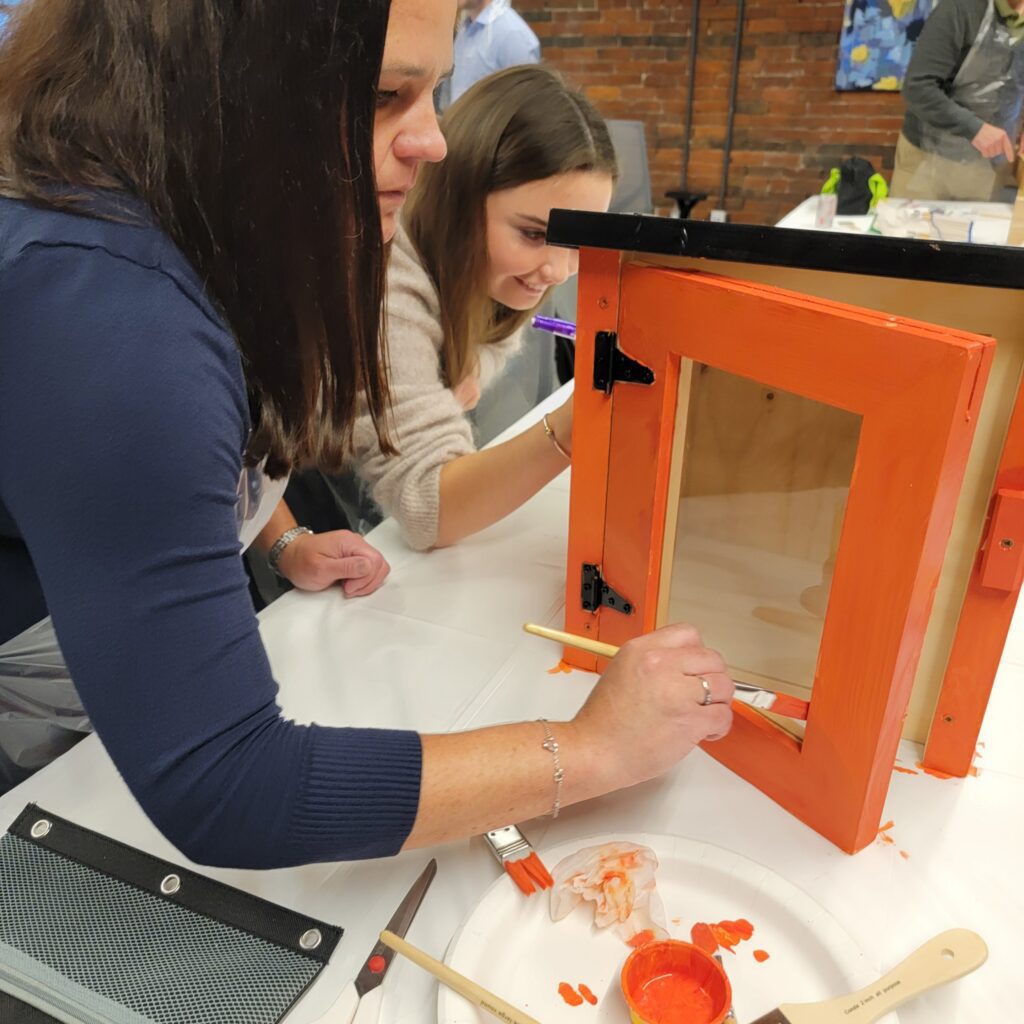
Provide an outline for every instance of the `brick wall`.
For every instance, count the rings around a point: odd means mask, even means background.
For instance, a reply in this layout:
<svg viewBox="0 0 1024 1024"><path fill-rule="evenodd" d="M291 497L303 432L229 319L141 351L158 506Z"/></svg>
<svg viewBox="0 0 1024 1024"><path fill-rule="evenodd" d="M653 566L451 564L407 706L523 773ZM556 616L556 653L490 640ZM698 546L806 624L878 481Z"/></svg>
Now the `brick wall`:
<svg viewBox="0 0 1024 1024"><path fill-rule="evenodd" d="M819 191L828 169L850 155L863 156L889 179L903 110L901 94L835 92L834 83L843 0L747 0L726 207L733 221L771 224L811 193ZM655 202L662 213L674 205L663 198L665 192L680 187L693 0L521 0L513 2L541 39L543 57L584 89L606 117L644 120ZM701 0L693 123L687 189L706 192L712 197L695 208L692 216L705 218L719 195L736 21L736 0Z"/></svg>

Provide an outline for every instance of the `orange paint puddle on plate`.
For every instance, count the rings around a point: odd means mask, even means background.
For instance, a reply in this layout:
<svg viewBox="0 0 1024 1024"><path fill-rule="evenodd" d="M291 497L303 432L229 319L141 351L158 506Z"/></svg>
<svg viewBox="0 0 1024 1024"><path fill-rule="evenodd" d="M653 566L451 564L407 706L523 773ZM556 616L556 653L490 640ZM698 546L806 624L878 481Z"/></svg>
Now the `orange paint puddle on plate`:
<svg viewBox="0 0 1024 1024"><path fill-rule="evenodd" d="M720 948L735 953L734 947L740 942L750 939L754 930L753 925L744 918L733 921L726 920L713 924L702 922L695 923L691 929L691 942L712 956Z"/></svg>
<svg viewBox="0 0 1024 1024"><path fill-rule="evenodd" d="M770 958L770 954L766 951L762 949L755 949L753 952L754 959L759 963L763 963Z"/></svg>
<svg viewBox="0 0 1024 1024"><path fill-rule="evenodd" d="M597 996L584 984L580 983L577 987L580 994L590 1005L596 1005L598 1001Z"/></svg>
<svg viewBox="0 0 1024 1024"><path fill-rule="evenodd" d="M584 1000L569 983L562 981L558 987L558 993L567 1004L571 1006L578 1006L583 1004Z"/></svg>
<svg viewBox="0 0 1024 1024"><path fill-rule="evenodd" d="M547 674L551 674L551 675L563 673L567 674L575 671L575 666L573 666L563 659L558 664L547 670Z"/></svg>

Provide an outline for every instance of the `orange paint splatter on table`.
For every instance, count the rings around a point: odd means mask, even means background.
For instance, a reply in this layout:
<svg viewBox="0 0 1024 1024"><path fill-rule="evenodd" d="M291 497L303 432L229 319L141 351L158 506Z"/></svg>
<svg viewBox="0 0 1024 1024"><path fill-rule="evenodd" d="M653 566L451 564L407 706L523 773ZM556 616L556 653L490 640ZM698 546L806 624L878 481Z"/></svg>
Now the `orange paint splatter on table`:
<svg viewBox="0 0 1024 1024"><path fill-rule="evenodd" d="M754 958L758 963L762 963L769 959L770 955L768 952L762 949L754 949L753 954Z"/></svg>
<svg viewBox="0 0 1024 1024"><path fill-rule="evenodd" d="M697 922L691 929L691 942L708 953L713 955L720 947L734 953L734 947L740 942L750 939L754 930L753 925L744 918L733 921L727 920L712 924Z"/></svg>
<svg viewBox="0 0 1024 1024"><path fill-rule="evenodd" d="M547 674L572 673L576 668L563 659L558 662L558 664L547 670Z"/></svg>
<svg viewBox="0 0 1024 1024"><path fill-rule="evenodd" d="M935 778L945 780L954 779L958 777L936 769L930 768L926 766L921 762L917 762L917 767L924 773ZM976 778L979 774L979 769L973 765L968 770L968 775Z"/></svg>
<svg viewBox="0 0 1024 1024"><path fill-rule="evenodd" d="M905 774L912 775L916 775L920 773L916 769L908 768L897 765L894 766L894 771Z"/></svg>
<svg viewBox="0 0 1024 1024"><path fill-rule="evenodd" d="M645 929L633 935L630 939L626 940L626 944L632 947L637 948L655 940L654 932L650 929Z"/></svg>
<svg viewBox="0 0 1024 1024"><path fill-rule="evenodd" d="M900 850L899 853L902 858L909 861L910 855L906 850Z"/></svg>
<svg viewBox="0 0 1024 1024"><path fill-rule="evenodd" d="M575 1006L583 1005L583 997L577 993L573 986L564 981L559 984L558 989L559 994L568 1005Z"/></svg>
<svg viewBox="0 0 1024 1024"><path fill-rule="evenodd" d="M596 1005L598 1001L597 996L584 984L580 983L577 987L580 994L590 1005Z"/></svg>

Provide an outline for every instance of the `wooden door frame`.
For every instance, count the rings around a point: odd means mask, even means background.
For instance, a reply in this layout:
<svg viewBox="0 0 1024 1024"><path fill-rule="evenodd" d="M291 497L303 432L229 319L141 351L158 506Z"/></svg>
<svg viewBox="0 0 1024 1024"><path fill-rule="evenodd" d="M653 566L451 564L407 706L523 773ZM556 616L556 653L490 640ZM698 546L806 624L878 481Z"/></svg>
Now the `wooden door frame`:
<svg viewBox="0 0 1024 1024"><path fill-rule="evenodd" d="M849 853L875 839L935 586L943 558L992 351L991 341L776 289L709 274L621 264L617 252L582 250L566 622L568 630L617 644L655 627L679 367L688 358L862 415L861 438L822 642L811 712L802 744L759 713L737 705L733 732L706 750ZM618 330L621 349L655 371L653 386L616 385L611 398L591 387L595 331ZM585 562L600 566L606 582L634 605L630 615L604 607L594 615L579 608L579 567ZM772 334L770 360L746 342L754 328ZM597 668L597 659L566 651L567 660L582 667ZM821 330L823 313L835 318L826 345ZM617 539L606 548L605 523ZM715 323L714 332L700 331L699 323Z"/></svg>

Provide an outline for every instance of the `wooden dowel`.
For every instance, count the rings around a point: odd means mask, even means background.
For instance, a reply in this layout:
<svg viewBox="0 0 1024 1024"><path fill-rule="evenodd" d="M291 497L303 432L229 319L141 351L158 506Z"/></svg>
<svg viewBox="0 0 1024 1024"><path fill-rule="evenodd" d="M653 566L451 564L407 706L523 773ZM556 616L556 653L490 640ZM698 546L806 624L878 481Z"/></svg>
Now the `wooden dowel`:
<svg viewBox="0 0 1024 1024"><path fill-rule="evenodd" d="M614 657L619 648L614 645L543 626L527 623L523 627L526 632L564 644L603 657Z"/></svg>
<svg viewBox="0 0 1024 1024"><path fill-rule="evenodd" d="M389 931L380 932L380 940L385 944L434 976L442 983L468 1000L508 1024L540 1024L535 1019L451 968Z"/></svg>

